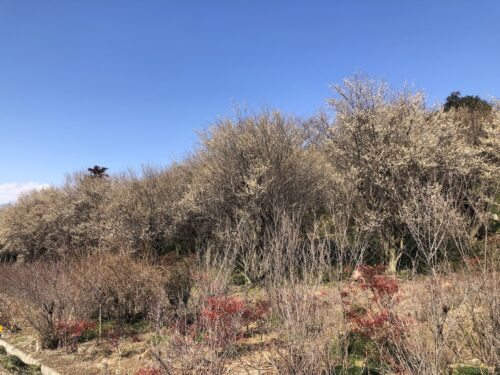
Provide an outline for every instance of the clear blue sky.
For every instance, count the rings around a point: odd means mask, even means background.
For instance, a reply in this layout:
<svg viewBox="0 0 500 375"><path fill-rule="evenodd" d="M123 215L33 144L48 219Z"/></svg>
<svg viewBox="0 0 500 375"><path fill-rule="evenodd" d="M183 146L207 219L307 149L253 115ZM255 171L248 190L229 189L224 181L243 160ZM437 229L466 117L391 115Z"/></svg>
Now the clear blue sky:
<svg viewBox="0 0 500 375"><path fill-rule="evenodd" d="M385 79L397 87L407 81L426 91L432 101L446 97L452 90L460 90L463 94L500 95L500 0L367 1L263 1L71 0L0 0L0 184L60 183L66 173L100 163L116 171L145 163L166 164L183 156L196 142L195 130L205 128L220 116L228 115L236 104L244 104L252 110L264 107L277 108L305 116L312 114L324 105L330 94L329 85L357 72Z"/></svg>

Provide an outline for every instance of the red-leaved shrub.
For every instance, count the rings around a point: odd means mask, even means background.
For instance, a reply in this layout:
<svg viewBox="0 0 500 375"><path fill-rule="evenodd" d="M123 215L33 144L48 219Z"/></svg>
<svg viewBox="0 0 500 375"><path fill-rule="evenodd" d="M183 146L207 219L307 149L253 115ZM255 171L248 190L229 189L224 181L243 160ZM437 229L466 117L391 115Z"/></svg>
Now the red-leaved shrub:
<svg viewBox="0 0 500 375"><path fill-rule="evenodd" d="M363 266L358 268L361 275L359 283L351 283L347 288L342 291L342 301L347 320L350 326L351 331L362 335L369 339L380 340L387 339L388 335L402 334L403 325L400 319L394 311L394 307L399 301L397 294L399 287L396 279L383 274L383 268L379 266Z"/></svg>
<svg viewBox="0 0 500 375"><path fill-rule="evenodd" d="M214 296L206 298L205 306L201 312L197 324L197 331L203 335L203 338L210 341L217 346L224 347L240 339L246 306L245 302L236 297L224 296Z"/></svg>
<svg viewBox="0 0 500 375"><path fill-rule="evenodd" d="M77 321L58 321L56 324L55 330L57 337L62 345L65 347L69 345L73 348L75 348L77 343L83 336L96 328L96 324L95 323L83 320Z"/></svg>
<svg viewBox="0 0 500 375"><path fill-rule="evenodd" d="M251 323L260 321L265 318L269 310L269 305L265 302L261 301L254 304L237 297L222 295L207 297L203 302L203 306L201 310L190 323L185 320L180 320L173 325L180 333L189 335L195 340L200 340L205 342L212 346L223 348L229 346L243 337L243 328Z"/></svg>
<svg viewBox="0 0 500 375"><path fill-rule="evenodd" d="M147 368L143 368L137 371L134 375L161 375L161 370L157 368L153 367L145 367Z"/></svg>

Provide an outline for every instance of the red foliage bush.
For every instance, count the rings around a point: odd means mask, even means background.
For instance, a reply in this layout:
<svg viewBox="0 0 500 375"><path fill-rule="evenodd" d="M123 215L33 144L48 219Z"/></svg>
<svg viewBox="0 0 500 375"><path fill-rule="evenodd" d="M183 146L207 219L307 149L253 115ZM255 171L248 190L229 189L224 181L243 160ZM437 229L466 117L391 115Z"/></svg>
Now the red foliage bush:
<svg viewBox="0 0 500 375"><path fill-rule="evenodd" d="M402 322L395 312L394 307L399 301L397 294L399 287L397 279L384 275L382 266L361 266L358 270L361 274L360 283L351 283L348 288L343 290L341 294L345 313L349 324L352 331L371 339L380 339L387 338L388 335L401 334L403 329ZM359 296L364 292L367 299L363 300Z"/></svg>
<svg viewBox="0 0 500 375"><path fill-rule="evenodd" d="M209 296L204 301L204 305L200 313L195 317L194 321L190 327L185 327L186 321L177 322L174 326L180 332L188 333L194 340L202 340L212 345L219 347L227 347L242 338L243 334L242 330L245 325L264 319L269 310L269 305L263 301L253 304L239 298L225 295Z"/></svg>
<svg viewBox="0 0 500 375"><path fill-rule="evenodd" d="M63 346L67 346L69 344L74 347L76 344L82 337L85 333L95 329L97 324L83 320L79 321L58 321L56 324L55 331L56 335L60 342Z"/></svg>
<svg viewBox="0 0 500 375"><path fill-rule="evenodd" d="M161 370L157 368L151 367L146 367L148 368L143 368L137 371L134 375L161 375Z"/></svg>
<svg viewBox="0 0 500 375"><path fill-rule="evenodd" d="M96 328L96 324L88 321L80 320L82 321L58 321L56 328L56 332L60 335L64 335L68 337L74 337L78 338L82 336L85 331L91 330Z"/></svg>
<svg viewBox="0 0 500 375"><path fill-rule="evenodd" d="M237 298L226 296L214 296L206 299L206 306L201 312L198 322L198 330L201 331L204 338L210 341L217 346L225 346L234 342L241 338L241 328L243 324L243 318L246 308L245 302Z"/></svg>
<svg viewBox="0 0 500 375"><path fill-rule="evenodd" d="M260 321L264 320L268 314L270 309L270 305L268 301L259 301L254 305L247 305L243 315L244 320L246 324L253 322Z"/></svg>

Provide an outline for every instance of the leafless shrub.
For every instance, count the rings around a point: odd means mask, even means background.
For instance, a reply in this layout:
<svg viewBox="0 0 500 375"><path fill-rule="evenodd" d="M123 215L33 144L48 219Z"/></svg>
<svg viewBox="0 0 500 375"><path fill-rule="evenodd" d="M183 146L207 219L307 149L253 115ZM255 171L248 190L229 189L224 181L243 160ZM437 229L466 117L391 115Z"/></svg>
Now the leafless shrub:
<svg viewBox="0 0 500 375"><path fill-rule="evenodd" d="M215 374L230 373L230 366L238 356L239 341L243 338L245 326L260 321L267 312L266 305L255 304L246 299L225 294L205 294L210 290L198 284L195 288L197 294L189 303L176 310L176 314L167 316L165 321L157 320L157 341L153 343L151 350L155 359L162 369L167 373L205 374ZM208 280L204 279L200 282L204 283Z"/></svg>
<svg viewBox="0 0 500 375"><path fill-rule="evenodd" d="M4 294L0 296L1 300L0 307L0 324L4 329L12 332L16 332L20 328L19 321L19 309L18 305L14 299ZM4 276L8 272L5 267L0 266L0 273L4 273ZM0 277L0 285L6 285L5 282L2 282L2 277Z"/></svg>
<svg viewBox="0 0 500 375"><path fill-rule="evenodd" d="M156 345L152 352L153 356L164 373L169 374L175 374L179 373L184 374L200 375L204 374L215 375L220 375L226 373L226 367L228 360L227 354L206 346L202 343L194 341L191 337L179 334L173 333L172 340L165 344L160 345Z"/></svg>
<svg viewBox="0 0 500 375"><path fill-rule="evenodd" d="M326 373L333 365L332 354L333 342L340 336L329 317L327 294L322 292L321 288L325 275L329 269L331 252L328 241L320 235L319 225L313 225L313 229L305 239L301 234L301 224L294 218L283 214L275 220L276 225L269 229L261 267L265 267L264 286L275 323L271 329L278 332L278 341L271 349L270 363L279 373L288 374Z"/></svg>
<svg viewBox="0 0 500 375"><path fill-rule="evenodd" d="M4 285L4 292L19 301L19 311L25 321L37 331L44 347L53 348L59 344L59 339L56 331L58 322L80 319L89 319L95 306L92 300L86 295L76 288L71 279L71 274L64 263L36 262L19 266L10 266L3 276Z"/></svg>
<svg viewBox="0 0 500 375"><path fill-rule="evenodd" d="M95 301L94 308L94 316L99 309L103 318L121 320L129 322L147 318L149 313L163 300L163 284L164 276L162 270L142 260L135 259L128 254L98 254L81 259L73 268L73 277L79 288Z"/></svg>
<svg viewBox="0 0 500 375"><path fill-rule="evenodd" d="M198 287L202 296L227 294L231 281L231 276L234 272L236 268L236 261L239 249L234 246L234 243L227 238L232 232L227 232L224 239L219 238L219 241L211 241L198 253L197 260L198 266L194 276Z"/></svg>
<svg viewBox="0 0 500 375"><path fill-rule="evenodd" d="M180 262L171 268L164 284L164 291L169 302L172 307L177 308L187 305L191 296L191 292L194 282L191 265L187 262Z"/></svg>
<svg viewBox="0 0 500 375"><path fill-rule="evenodd" d="M498 356L494 349L498 346L489 332L498 330L498 322L488 312L496 307L498 300L494 294L498 286L496 269L490 266L495 263L478 256L475 235L471 234L468 219L457 207L457 199L449 193L444 193L440 185L414 186L413 185L411 197L401 208L401 216L406 224L416 244L418 255L429 275L424 282L426 288L416 302L416 308L423 319L423 328L428 335L418 335L414 330L398 343L394 351L400 362L406 365L408 369L418 369L420 373L434 374L446 370L453 361L468 354L462 349L464 340L473 353L485 363L492 365ZM461 266L457 271L452 266L452 262L459 262ZM490 254L485 243L485 254ZM456 190L454 194L463 194Z"/></svg>
<svg viewBox="0 0 500 375"><path fill-rule="evenodd" d="M402 206L400 215L407 226L417 247L416 261L421 261L429 272L437 272L439 267L443 268L452 258L453 254L449 254L451 248L458 251L458 259L462 260L473 255L469 253L474 239L468 236L466 220L455 207L456 200L445 193L439 184L419 186L414 185L410 188L411 196Z"/></svg>
<svg viewBox="0 0 500 375"><path fill-rule="evenodd" d="M491 266L485 269L477 267L473 272L466 274L466 283L471 291L470 296L464 305L463 314L458 324L458 330L455 344L460 343L463 345L454 345L454 348L457 352L465 343L465 349L476 358L480 359L483 363L497 369L500 363L500 318L498 312L500 308L500 285L498 267L498 262L495 263L491 262Z"/></svg>
<svg viewBox="0 0 500 375"><path fill-rule="evenodd" d="M340 333L332 323L326 295L322 295L319 289L307 284L299 284L293 283L287 286L267 288L267 294L271 304L273 315L277 321L273 329L278 332L278 342L271 349L270 361L274 368L281 374L290 374L327 373L333 366L335 358L332 357L332 353L339 337Z"/></svg>

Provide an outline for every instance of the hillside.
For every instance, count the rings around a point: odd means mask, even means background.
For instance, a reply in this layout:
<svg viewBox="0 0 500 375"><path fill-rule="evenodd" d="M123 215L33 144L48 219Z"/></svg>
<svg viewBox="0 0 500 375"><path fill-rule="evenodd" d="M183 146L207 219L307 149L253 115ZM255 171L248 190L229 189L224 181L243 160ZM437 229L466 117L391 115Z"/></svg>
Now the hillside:
<svg viewBox="0 0 500 375"><path fill-rule="evenodd" d="M29 193L0 212L0 298L0 324L5 327L4 337L66 374L124 373L138 375L179 374L454 374L481 374L500 370L500 307L498 193L500 177L500 111L497 103L452 92L443 107L427 108L424 93L390 89L386 83L355 76L338 85L329 103L334 114L303 119L271 110L220 119L200 137L199 144L188 158L165 168L144 167L140 173L112 173L99 164L71 175L63 185Z"/></svg>

